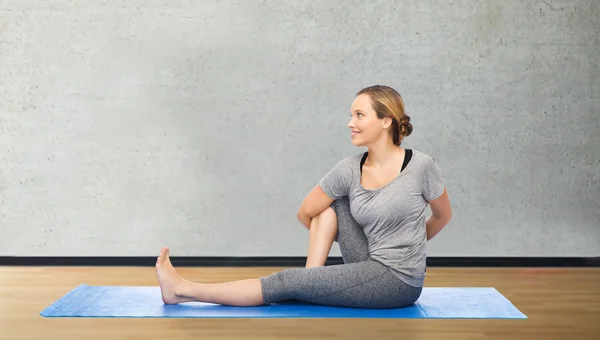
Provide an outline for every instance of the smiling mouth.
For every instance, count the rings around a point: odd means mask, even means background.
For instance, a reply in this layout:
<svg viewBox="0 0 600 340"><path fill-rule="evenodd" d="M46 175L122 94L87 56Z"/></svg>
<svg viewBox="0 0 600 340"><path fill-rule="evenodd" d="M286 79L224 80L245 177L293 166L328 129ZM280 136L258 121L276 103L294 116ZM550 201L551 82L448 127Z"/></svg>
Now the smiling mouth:
<svg viewBox="0 0 600 340"><path fill-rule="evenodd" d="M360 133L361 132L352 131L351 136L352 137L353 137Z"/></svg>

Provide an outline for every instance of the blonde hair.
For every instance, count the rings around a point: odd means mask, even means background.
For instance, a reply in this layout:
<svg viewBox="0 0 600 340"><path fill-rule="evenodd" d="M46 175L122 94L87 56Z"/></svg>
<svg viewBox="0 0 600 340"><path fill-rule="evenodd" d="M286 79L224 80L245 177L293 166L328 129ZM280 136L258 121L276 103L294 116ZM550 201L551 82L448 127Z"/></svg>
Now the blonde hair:
<svg viewBox="0 0 600 340"><path fill-rule="evenodd" d="M399 146L405 137L409 136L413 132L413 127L410 122L410 118L405 112L404 103L400 94L394 89L388 86L378 85L374 85L360 90L356 95L366 94L370 97L374 111L376 112L378 118L381 119L388 117L392 119L391 135L395 145Z"/></svg>

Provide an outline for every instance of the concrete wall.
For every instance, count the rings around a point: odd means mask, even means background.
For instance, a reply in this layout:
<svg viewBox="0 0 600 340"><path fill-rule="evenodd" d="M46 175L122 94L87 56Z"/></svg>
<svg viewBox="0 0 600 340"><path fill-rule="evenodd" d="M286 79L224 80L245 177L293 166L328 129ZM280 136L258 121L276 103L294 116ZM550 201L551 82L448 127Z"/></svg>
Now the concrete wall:
<svg viewBox="0 0 600 340"><path fill-rule="evenodd" d="M402 92L415 129L404 145L435 156L444 172L455 213L452 223L428 246L431 256L600 256L600 4L596 1L357 1L169 1L145 0L90 2L0 0L0 255L111 256L155 255L161 246L170 245L174 256L305 256L309 236L294 216L302 198L339 159L365 150L352 147L346 125L355 91L375 83L391 85Z"/></svg>

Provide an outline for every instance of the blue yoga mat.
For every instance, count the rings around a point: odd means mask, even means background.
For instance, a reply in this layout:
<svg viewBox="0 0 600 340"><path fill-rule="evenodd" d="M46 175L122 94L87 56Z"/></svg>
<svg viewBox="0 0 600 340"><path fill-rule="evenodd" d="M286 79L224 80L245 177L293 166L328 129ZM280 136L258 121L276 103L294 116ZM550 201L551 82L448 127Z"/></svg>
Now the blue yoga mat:
<svg viewBox="0 0 600 340"><path fill-rule="evenodd" d="M425 287L417 303L409 307L394 309L365 309L330 307L294 301L265 306L249 307L224 306L215 304L191 302L175 305L165 305L162 301L159 287L111 286L91 286L82 284L65 295L40 313L43 317L86 317L119 318L428 318L517 319L528 318L522 313L507 299L494 288L459 288Z"/></svg>

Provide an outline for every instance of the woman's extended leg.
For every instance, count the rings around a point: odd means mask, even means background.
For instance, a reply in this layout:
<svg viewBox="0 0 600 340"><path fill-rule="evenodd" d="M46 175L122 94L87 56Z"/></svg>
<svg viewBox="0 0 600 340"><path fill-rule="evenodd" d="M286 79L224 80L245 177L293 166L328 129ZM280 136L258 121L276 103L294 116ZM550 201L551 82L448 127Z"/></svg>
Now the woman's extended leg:
<svg viewBox="0 0 600 340"><path fill-rule="evenodd" d="M264 303L266 304L277 303L289 300L298 300L323 305L362 308L396 308L406 306L415 302L421 294L422 288L410 286L399 279L385 265L373 260L313 268L296 268L280 271L260 279Z"/></svg>
<svg viewBox="0 0 600 340"><path fill-rule="evenodd" d="M256 279L243 280L216 284L208 284L191 282L181 277L176 271L172 265L169 258L169 248L162 248L156 263L156 271L162 295L163 302L166 304L173 304L196 301L227 305L244 306L254 306L264 304L260 280Z"/></svg>
<svg viewBox="0 0 600 340"><path fill-rule="evenodd" d="M288 269L259 279L252 279L214 284L194 283L180 277L170 262L167 248L162 249L156 263L156 269L164 303L169 304L196 301L238 306L254 306L294 299L327 305L370 308L384 308L405 306L413 303L419 297L422 288L409 286L398 279L384 266L377 262L370 260L367 239L361 227L351 216L348 198L337 200L313 223L317 226L311 236L311 245L307 262L307 268ZM345 264L334 266L323 266L332 244L332 239L337 239ZM333 237L335 228L337 233Z"/></svg>
<svg viewBox="0 0 600 340"><path fill-rule="evenodd" d="M194 283L180 277L171 264L167 248L163 248L157 260L156 268L163 299L166 304L172 304L196 301L236 306L255 306L295 299L325 305L365 308L391 308L409 305L418 299L422 288L409 286L398 279L384 265L372 260L354 263L323 267L287 269L259 279L252 279L213 284Z"/></svg>

